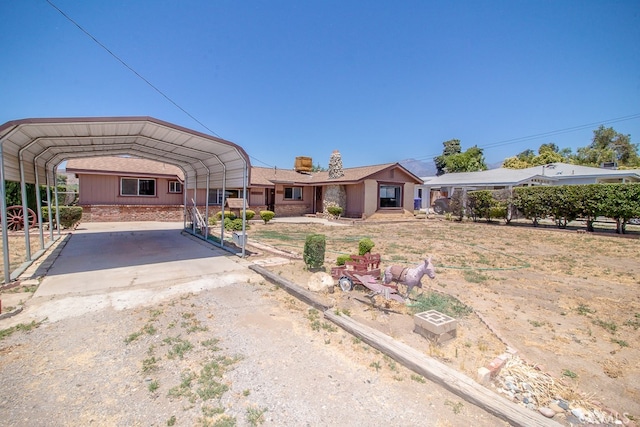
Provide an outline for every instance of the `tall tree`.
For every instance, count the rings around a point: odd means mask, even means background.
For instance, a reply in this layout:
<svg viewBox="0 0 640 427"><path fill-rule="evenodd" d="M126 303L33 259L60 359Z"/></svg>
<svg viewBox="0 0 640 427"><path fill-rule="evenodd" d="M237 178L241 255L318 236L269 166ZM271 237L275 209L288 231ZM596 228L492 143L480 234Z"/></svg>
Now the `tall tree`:
<svg viewBox="0 0 640 427"><path fill-rule="evenodd" d="M487 169L483 154L483 150L476 146L470 148L464 152L461 152L460 141L456 139L443 142L444 147L442 156L437 156L434 160L437 170L437 175L441 175L446 173L465 172L471 172L485 170Z"/></svg>
<svg viewBox="0 0 640 427"><path fill-rule="evenodd" d="M514 169L522 169L535 166L544 165L551 163L557 163L561 162L566 163L571 162L570 156L572 151L569 148L561 149L554 143L545 143L539 147L537 156L532 149L525 150L516 156L505 159L502 167Z"/></svg>
<svg viewBox="0 0 640 427"><path fill-rule="evenodd" d="M436 176L437 175L439 176L446 173L446 157L452 155L461 153L461 147L460 140L456 139L451 139L443 142L443 154L434 158L434 162L436 166L437 170Z"/></svg>
<svg viewBox="0 0 640 427"><path fill-rule="evenodd" d="M638 154L638 144L632 144L630 135L624 135L617 132L611 127L606 128L602 125L598 129L593 131L594 135L590 146L578 148L576 156L574 158L576 163L583 165L599 167L604 163L611 162L616 162L618 166L635 167L640 166L640 158Z"/></svg>

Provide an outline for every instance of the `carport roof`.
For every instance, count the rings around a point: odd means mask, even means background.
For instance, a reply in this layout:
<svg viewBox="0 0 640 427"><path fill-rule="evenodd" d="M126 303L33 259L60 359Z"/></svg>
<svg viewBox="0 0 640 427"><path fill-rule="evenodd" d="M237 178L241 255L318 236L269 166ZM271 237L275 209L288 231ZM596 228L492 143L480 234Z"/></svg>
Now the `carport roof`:
<svg viewBox="0 0 640 427"><path fill-rule="evenodd" d="M0 127L0 138L1 156L4 168L4 180L44 184L47 176L63 161L75 158L123 155L127 154L174 165L182 169L185 175L187 188L207 188L207 175L210 186L223 187L240 188L249 180L250 164L249 157L243 149L234 143L150 117L88 117L84 118L39 118L10 121Z"/></svg>

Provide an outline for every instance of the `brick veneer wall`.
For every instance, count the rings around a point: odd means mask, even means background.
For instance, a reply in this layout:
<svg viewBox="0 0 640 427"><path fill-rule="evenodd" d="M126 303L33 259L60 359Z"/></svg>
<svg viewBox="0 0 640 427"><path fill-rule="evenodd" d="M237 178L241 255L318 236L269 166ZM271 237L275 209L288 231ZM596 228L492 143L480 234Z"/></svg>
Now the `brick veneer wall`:
<svg viewBox="0 0 640 427"><path fill-rule="evenodd" d="M301 204L294 204L288 205L282 204L284 205L275 205L275 212L276 216L283 217L298 216L302 216L306 214L312 213L311 205Z"/></svg>
<svg viewBox="0 0 640 427"><path fill-rule="evenodd" d="M166 205L150 206L128 205L83 205L82 222L117 222L140 221L183 221L183 207L180 205Z"/></svg>

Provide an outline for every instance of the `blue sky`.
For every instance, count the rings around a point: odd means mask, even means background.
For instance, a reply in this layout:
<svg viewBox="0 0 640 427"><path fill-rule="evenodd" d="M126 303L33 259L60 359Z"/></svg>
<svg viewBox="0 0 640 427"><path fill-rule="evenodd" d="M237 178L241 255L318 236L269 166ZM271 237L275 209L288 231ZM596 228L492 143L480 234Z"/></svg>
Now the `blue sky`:
<svg viewBox="0 0 640 427"><path fill-rule="evenodd" d="M293 167L295 156L311 156L314 163L326 167L332 150L340 150L345 167L401 161L411 158L429 162L442 152L442 141L460 138L463 150L475 145L483 148L488 164L549 142L571 149L588 145L599 123L640 141L640 1L379 1L329 0L323 1L51 0L55 5L189 114L182 111L123 65L44 0L0 1L0 48L2 52L0 122L31 117L150 116L230 140L246 149L254 166Z"/></svg>

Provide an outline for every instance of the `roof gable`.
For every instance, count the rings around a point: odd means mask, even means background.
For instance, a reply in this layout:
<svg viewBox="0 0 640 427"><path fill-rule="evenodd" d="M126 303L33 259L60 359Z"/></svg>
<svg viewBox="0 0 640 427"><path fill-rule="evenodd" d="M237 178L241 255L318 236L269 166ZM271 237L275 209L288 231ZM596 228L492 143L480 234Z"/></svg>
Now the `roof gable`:
<svg viewBox="0 0 640 427"><path fill-rule="evenodd" d="M323 171L307 173L301 173L293 170L273 168L252 167L251 180L251 186L267 186L285 183L301 185L327 185L339 183L344 184L355 183L360 182L366 179L374 179L376 175L388 170L399 170L404 177L418 184L423 182L420 178L413 174L398 163L383 164L357 167L343 169L344 174L342 177L331 179L327 171Z"/></svg>

